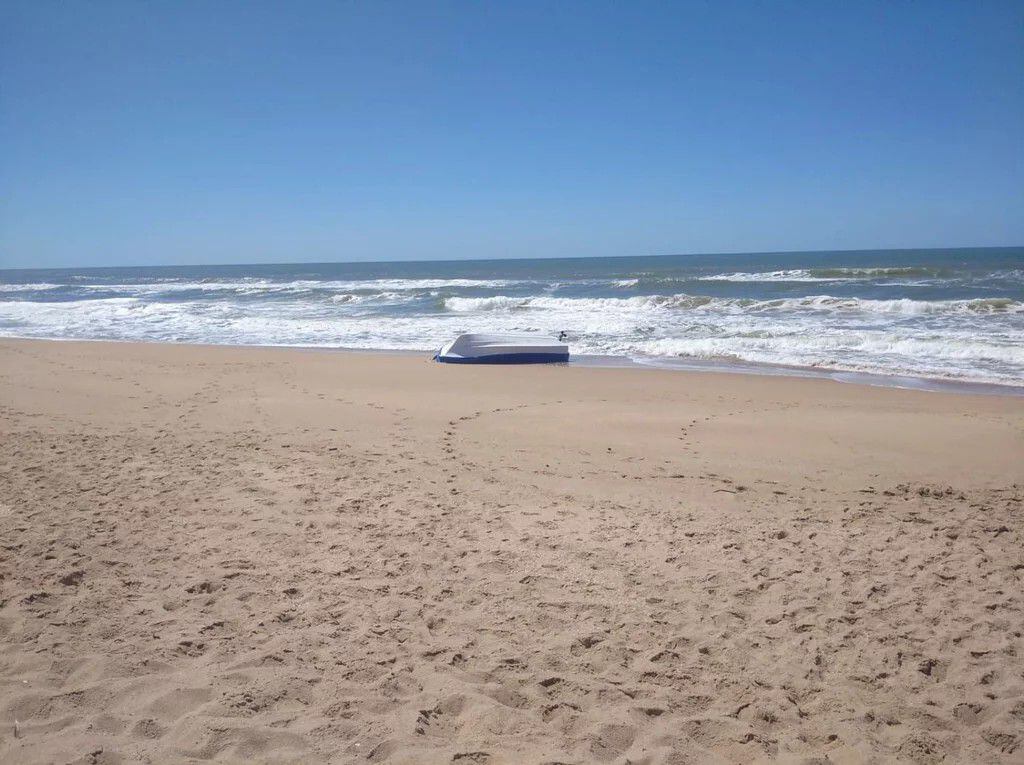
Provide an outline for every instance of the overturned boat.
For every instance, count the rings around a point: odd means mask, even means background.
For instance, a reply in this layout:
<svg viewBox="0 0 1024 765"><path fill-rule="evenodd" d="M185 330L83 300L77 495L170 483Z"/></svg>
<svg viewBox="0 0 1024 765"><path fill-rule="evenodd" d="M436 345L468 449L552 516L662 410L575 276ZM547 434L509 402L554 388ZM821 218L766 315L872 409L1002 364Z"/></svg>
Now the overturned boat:
<svg viewBox="0 0 1024 765"><path fill-rule="evenodd" d="M470 333L461 335L445 345L435 354L434 359L438 362L468 364L522 364L567 362L569 358L569 347L564 341L564 331L557 339L539 335L503 335Z"/></svg>

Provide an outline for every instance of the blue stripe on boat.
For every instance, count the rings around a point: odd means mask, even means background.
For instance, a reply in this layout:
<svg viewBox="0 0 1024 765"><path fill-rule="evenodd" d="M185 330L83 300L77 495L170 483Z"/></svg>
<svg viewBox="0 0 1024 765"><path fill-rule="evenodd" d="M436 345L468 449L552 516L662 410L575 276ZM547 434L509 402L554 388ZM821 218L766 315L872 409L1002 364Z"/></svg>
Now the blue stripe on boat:
<svg viewBox="0 0 1024 765"><path fill-rule="evenodd" d="M442 363L465 364L524 364L547 363L564 363L569 361L569 354L533 353L511 353L509 354L498 354L470 357L434 355L434 359Z"/></svg>

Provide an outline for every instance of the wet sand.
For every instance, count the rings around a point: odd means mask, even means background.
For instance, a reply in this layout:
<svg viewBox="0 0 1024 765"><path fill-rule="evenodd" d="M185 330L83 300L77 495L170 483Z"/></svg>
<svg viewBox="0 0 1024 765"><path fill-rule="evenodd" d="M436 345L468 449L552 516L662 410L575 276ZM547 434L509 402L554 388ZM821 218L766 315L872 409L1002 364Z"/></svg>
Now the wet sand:
<svg viewBox="0 0 1024 765"><path fill-rule="evenodd" d="M1020 762L1024 754L1024 399L875 388L817 380L635 369L448 367L415 357L288 350L0 340L0 762L134 762L239 761L461 763L576 762Z"/></svg>

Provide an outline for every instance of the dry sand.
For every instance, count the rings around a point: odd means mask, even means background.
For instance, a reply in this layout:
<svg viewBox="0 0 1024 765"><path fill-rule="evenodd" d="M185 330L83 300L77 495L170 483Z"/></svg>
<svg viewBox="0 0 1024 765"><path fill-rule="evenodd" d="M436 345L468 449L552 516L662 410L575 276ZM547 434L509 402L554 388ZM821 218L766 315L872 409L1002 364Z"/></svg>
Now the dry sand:
<svg viewBox="0 0 1024 765"><path fill-rule="evenodd" d="M243 761L473 763L526 762L1024 762L1024 399L875 389L824 381L637 370L449 367L410 357L284 350L2 341L0 347L0 759L4 762Z"/></svg>

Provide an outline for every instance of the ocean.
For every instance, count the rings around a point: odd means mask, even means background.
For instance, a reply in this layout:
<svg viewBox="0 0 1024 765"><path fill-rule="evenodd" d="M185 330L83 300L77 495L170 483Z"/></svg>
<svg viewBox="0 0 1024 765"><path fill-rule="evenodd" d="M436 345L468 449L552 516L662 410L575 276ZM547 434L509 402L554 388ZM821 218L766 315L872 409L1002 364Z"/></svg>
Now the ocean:
<svg viewBox="0 0 1024 765"><path fill-rule="evenodd" d="M666 366L700 363L768 370L812 370L1017 386L1024 385L1024 247L945 250L891 250L562 259L0 270L0 335L11 337L430 351L462 331L568 333L573 357L605 357Z"/></svg>

